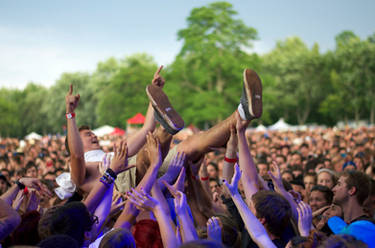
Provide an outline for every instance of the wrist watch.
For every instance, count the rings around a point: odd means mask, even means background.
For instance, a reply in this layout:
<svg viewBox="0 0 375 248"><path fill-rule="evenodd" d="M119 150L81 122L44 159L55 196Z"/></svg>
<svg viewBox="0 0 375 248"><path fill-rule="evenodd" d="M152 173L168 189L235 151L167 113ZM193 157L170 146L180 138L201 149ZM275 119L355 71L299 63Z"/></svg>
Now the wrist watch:
<svg viewBox="0 0 375 248"><path fill-rule="evenodd" d="M18 180L17 179L16 183L20 190L21 190L25 189L25 185Z"/></svg>

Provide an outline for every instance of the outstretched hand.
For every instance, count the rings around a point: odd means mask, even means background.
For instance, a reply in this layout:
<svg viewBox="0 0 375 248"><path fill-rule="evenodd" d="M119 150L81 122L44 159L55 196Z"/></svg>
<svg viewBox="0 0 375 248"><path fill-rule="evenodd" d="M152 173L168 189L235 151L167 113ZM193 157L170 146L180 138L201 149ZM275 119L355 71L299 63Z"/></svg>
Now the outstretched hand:
<svg viewBox="0 0 375 248"><path fill-rule="evenodd" d="M162 162L161 148L158 139L150 132L149 132L146 137L147 141L146 142L146 149L147 153L150 163L151 166L161 166Z"/></svg>
<svg viewBox="0 0 375 248"><path fill-rule="evenodd" d="M130 168L129 166L128 168L128 149L127 144L125 140L124 140L122 141L121 141L119 146L118 148L115 144L114 147L114 155L111 162L110 167L116 174L118 174Z"/></svg>
<svg viewBox="0 0 375 248"><path fill-rule="evenodd" d="M223 182L226 188L229 192L231 196L235 196L233 195L238 194L238 183L241 177L242 173L237 163L235 166L235 170L234 174L232 178L231 184L229 184L224 178Z"/></svg>
<svg viewBox="0 0 375 248"><path fill-rule="evenodd" d="M152 84L157 86L161 88L163 88L165 83L165 81L163 77L161 77L160 73L163 67L163 65L161 65L157 70L154 75L152 82Z"/></svg>
<svg viewBox="0 0 375 248"><path fill-rule="evenodd" d="M171 194L174 198L174 200L175 210L177 214L181 214L184 213L185 210L187 210L187 205L188 207L186 196L184 193L177 189L173 186L169 185L166 181L162 181L162 182L167 188Z"/></svg>
<svg viewBox="0 0 375 248"><path fill-rule="evenodd" d="M268 175L269 175L275 187L277 187L279 189L283 189L284 187L282 181L282 179L279 167L276 161L272 161L271 165L271 169L272 170L268 171Z"/></svg>
<svg viewBox="0 0 375 248"><path fill-rule="evenodd" d="M236 134L236 128L235 126L231 126L230 129L230 137L227 143L226 149L232 152L236 152L238 147L238 138Z"/></svg>
<svg viewBox="0 0 375 248"><path fill-rule="evenodd" d="M66 113L70 113L74 112L74 111L78 105L80 99L80 95L79 94L73 95L73 85L70 85L69 90L65 98L66 104Z"/></svg>
<svg viewBox="0 0 375 248"><path fill-rule="evenodd" d="M211 217L207 222L207 235L209 240L212 240L217 242L222 243L221 231L220 220L218 217Z"/></svg>
<svg viewBox="0 0 375 248"><path fill-rule="evenodd" d="M46 185L42 184L40 180L36 178L31 178L26 177L22 178L18 181L20 182L26 186L26 187L35 189L37 191L43 196L48 197L52 197L53 195L49 190Z"/></svg>
<svg viewBox="0 0 375 248"><path fill-rule="evenodd" d="M129 200L135 205L137 209L141 210L152 211L159 205L159 203L156 199L152 197L143 190L139 191L138 191L135 189L132 190L132 191L128 193L128 200Z"/></svg>
<svg viewBox="0 0 375 248"><path fill-rule="evenodd" d="M298 228L301 236L308 237L309 235L312 223L312 211L310 206L302 201L300 201L297 208L298 216Z"/></svg>
<svg viewBox="0 0 375 248"><path fill-rule="evenodd" d="M247 120L242 120L237 110L235 114L236 120L236 129L238 133L243 133L245 132L247 127L249 123L249 121Z"/></svg>
<svg viewBox="0 0 375 248"><path fill-rule="evenodd" d="M172 160L168 167L167 172L159 179L165 180L169 183L172 183L176 178L179 174L184 165L186 158L186 154L182 152L178 152L177 154Z"/></svg>

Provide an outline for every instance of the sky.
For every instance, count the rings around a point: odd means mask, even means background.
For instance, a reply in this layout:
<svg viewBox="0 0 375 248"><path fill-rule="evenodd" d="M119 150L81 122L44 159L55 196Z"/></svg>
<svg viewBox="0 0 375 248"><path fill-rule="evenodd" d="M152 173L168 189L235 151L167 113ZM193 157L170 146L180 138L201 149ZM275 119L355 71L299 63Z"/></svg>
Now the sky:
<svg viewBox="0 0 375 248"><path fill-rule="evenodd" d="M95 70L97 63L111 57L122 58L137 53L146 53L152 55L157 63L167 65L171 63L183 44L177 40L177 31L187 26L186 19L193 8L206 5L214 1L198 0L140 0L136 1L124 0L65 0L61 1L35 0L0 0L0 87L23 89L29 81L48 86L53 85L63 72L91 72ZM333 49L335 45L334 37L344 30L350 30L363 39L375 32L375 1L371 0L264 0L260 1L246 0L232 0L233 7L238 13L237 18L242 19L246 25L253 27L257 30L259 39L254 42L253 51L262 54L266 53L273 49L277 41L284 40L288 37L299 36L310 48L315 42L319 44L322 52Z"/></svg>

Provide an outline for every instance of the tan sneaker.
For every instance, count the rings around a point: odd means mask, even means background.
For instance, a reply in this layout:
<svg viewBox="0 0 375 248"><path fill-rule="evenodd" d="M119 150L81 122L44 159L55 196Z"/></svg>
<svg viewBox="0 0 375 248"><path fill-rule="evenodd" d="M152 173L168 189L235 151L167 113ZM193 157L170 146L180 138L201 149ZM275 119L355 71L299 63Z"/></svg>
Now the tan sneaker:
<svg viewBox="0 0 375 248"><path fill-rule="evenodd" d="M153 107L155 111L155 118L165 129L165 130L171 134L175 134L184 127L184 122L180 115L175 111L170 102L167 96L160 87L151 84L146 87L146 92Z"/></svg>
<svg viewBox="0 0 375 248"><path fill-rule="evenodd" d="M251 120L253 119L260 118L262 114L262 84L260 79L256 72L250 69L245 69L243 73L243 90L240 102L244 110L245 114L247 120Z"/></svg>

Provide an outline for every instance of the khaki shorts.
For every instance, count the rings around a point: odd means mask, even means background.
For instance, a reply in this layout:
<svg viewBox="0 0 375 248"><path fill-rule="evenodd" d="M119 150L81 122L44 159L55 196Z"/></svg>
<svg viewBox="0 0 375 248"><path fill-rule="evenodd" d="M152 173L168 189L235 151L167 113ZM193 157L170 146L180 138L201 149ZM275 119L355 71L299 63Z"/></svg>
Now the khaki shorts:
<svg viewBox="0 0 375 248"><path fill-rule="evenodd" d="M115 179L115 184L116 188L119 192L124 193L130 191L131 188L135 188L136 186L136 167L134 167L119 174L118 175L116 181ZM171 150L170 149L165 159L164 160L162 165L158 173L158 178L164 174L167 170L172 160L177 154L177 146L179 145L175 145ZM128 159L128 164L131 165L135 165L136 163L136 157L137 155L133 156Z"/></svg>

